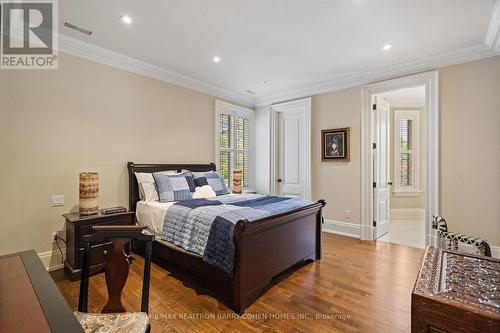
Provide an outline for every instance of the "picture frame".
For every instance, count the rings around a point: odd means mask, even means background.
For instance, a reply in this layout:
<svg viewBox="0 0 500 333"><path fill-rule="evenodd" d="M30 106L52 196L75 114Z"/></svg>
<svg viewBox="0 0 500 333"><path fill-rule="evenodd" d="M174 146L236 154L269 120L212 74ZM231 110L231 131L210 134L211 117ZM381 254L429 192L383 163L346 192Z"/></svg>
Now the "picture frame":
<svg viewBox="0 0 500 333"><path fill-rule="evenodd" d="M339 161L350 162L350 127L343 128L321 130L321 157L322 161Z"/></svg>

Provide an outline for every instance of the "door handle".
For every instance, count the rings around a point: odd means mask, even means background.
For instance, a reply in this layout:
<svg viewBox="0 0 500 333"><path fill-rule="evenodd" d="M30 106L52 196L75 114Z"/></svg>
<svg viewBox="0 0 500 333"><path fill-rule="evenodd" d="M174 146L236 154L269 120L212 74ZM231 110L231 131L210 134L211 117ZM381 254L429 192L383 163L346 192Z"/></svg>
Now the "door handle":
<svg viewBox="0 0 500 333"><path fill-rule="evenodd" d="M386 184L392 186L394 184L391 182L389 182Z"/></svg>
<svg viewBox="0 0 500 333"><path fill-rule="evenodd" d="M282 182L282 179L278 179L277 182Z"/></svg>

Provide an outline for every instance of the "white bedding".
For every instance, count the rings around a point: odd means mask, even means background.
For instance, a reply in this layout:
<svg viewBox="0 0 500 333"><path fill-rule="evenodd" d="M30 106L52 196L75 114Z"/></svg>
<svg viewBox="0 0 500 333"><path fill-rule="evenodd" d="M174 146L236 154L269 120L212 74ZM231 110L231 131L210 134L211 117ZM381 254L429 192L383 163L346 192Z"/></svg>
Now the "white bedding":
<svg viewBox="0 0 500 333"><path fill-rule="evenodd" d="M174 204L175 202L162 203L157 201L146 201L142 200L137 202L136 215L136 220L138 225L149 227L148 230L152 232L161 239L163 225L165 216L168 208ZM206 198L215 197L216 195L212 188L208 185L200 187L196 187L196 190L193 194L193 198Z"/></svg>
<svg viewBox="0 0 500 333"><path fill-rule="evenodd" d="M154 233L158 239L162 239L162 232L165 216L167 211L175 202L162 203L157 201L146 201L142 200L137 202L136 217L137 225L146 226L150 232ZM193 194L193 198L208 198L215 197L216 195L212 188L208 185L200 187L196 187L196 190ZM227 194L231 196L234 194Z"/></svg>
<svg viewBox="0 0 500 333"><path fill-rule="evenodd" d="M158 202L152 202L140 201L137 202L136 215L136 220L138 225L145 226L160 239L161 239L163 225L166 213L169 207L171 207L175 202L162 203Z"/></svg>

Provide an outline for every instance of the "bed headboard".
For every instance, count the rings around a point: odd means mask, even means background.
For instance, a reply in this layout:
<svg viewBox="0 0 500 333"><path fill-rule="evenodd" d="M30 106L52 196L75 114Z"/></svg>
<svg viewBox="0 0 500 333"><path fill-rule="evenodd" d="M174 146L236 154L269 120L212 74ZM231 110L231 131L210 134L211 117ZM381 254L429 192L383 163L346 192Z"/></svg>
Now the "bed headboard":
<svg viewBox="0 0 500 333"><path fill-rule="evenodd" d="M214 163L204 164L135 164L132 162L128 162L127 167L128 167L129 187L129 211L135 211L137 202L140 200L137 180L135 176L135 172L141 172L148 173L164 171L171 170L176 170L180 172L183 168L184 169L197 172L208 171L215 171L216 167Z"/></svg>

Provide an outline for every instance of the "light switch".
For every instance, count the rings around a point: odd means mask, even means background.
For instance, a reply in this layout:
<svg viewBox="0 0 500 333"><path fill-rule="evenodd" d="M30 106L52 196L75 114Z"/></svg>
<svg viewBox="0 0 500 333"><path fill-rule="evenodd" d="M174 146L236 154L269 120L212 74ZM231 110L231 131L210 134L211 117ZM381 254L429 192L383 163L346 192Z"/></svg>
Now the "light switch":
<svg viewBox="0 0 500 333"><path fill-rule="evenodd" d="M57 207L64 206L64 195L53 195L52 198L52 202L51 200L52 207Z"/></svg>
<svg viewBox="0 0 500 333"><path fill-rule="evenodd" d="M345 217L348 218L352 217L351 216L351 212L350 209L346 209L345 213Z"/></svg>

